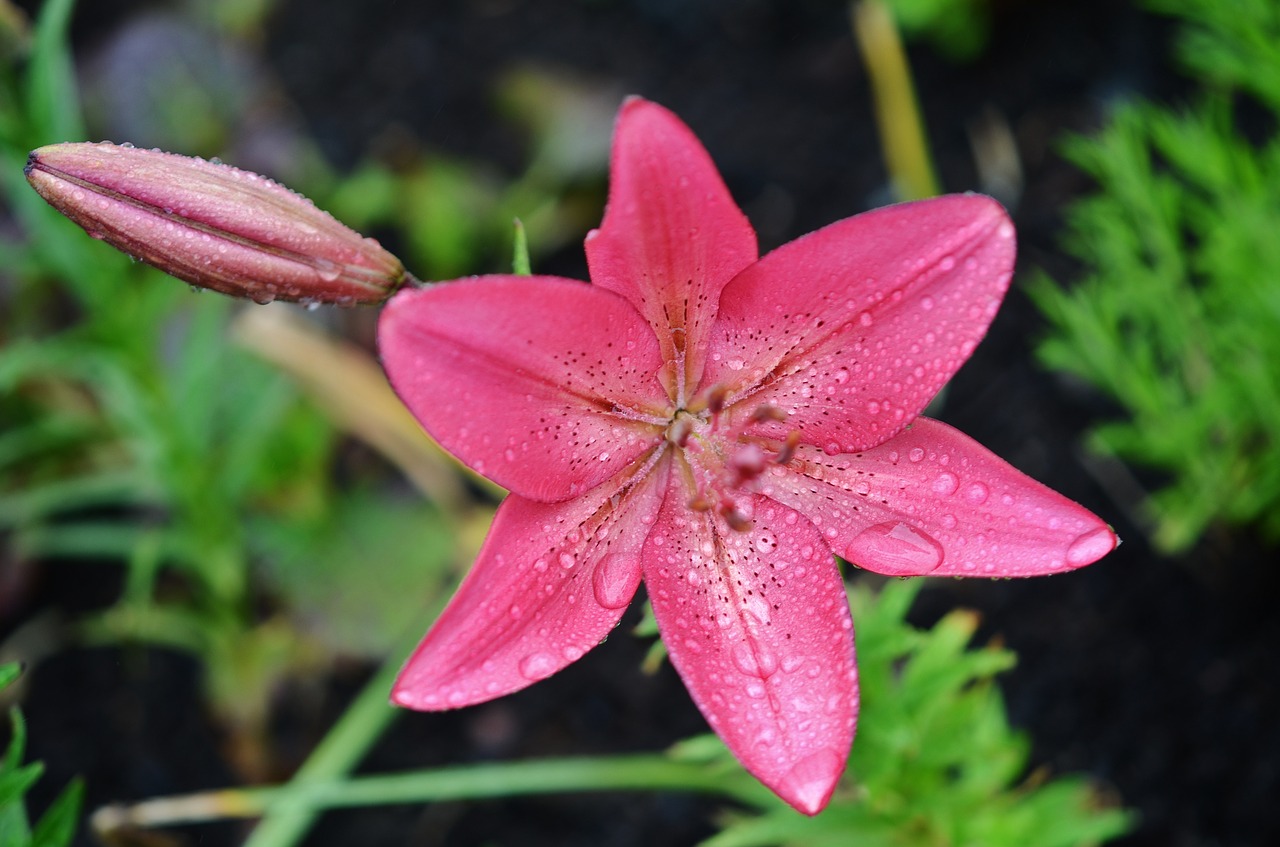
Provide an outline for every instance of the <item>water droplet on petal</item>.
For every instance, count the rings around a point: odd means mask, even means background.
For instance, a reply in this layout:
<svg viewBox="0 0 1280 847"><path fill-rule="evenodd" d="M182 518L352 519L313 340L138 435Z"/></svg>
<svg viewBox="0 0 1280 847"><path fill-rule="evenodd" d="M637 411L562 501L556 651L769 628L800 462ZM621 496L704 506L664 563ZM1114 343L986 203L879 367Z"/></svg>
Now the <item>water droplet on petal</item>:
<svg viewBox="0 0 1280 847"><path fill-rule="evenodd" d="M555 672L558 663L551 655L541 652L537 652L528 655L519 662L518 667L520 674L529 680L536 681L548 677Z"/></svg>
<svg viewBox="0 0 1280 847"><path fill-rule="evenodd" d="M1072 566L1079 567L1095 561L1110 552L1115 547L1116 539L1112 532L1107 527L1099 527L1076 538L1069 546L1066 553L1067 562Z"/></svg>
<svg viewBox="0 0 1280 847"><path fill-rule="evenodd" d="M966 487L964 496L966 500L973 505L980 505L986 502L989 496L989 488L983 483L979 482L975 482Z"/></svg>
<svg viewBox="0 0 1280 847"><path fill-rule="evenodd" d="M942 495L951 495L958 489L958 480L956 476L949 472L943 472L933 482L932 487L933 491Z"/></svg>
<svg viewBox="0 0 1280 847"><path fill-rule="evenodd" d="M943 561L945 551L935 539L918 529L901 522L886 522L871 526L851 540L845 550L845 558L869 570L896 575L925 575L937 569Z"/></svg>
<svg viewBox="0 0 1280 847"><path fill-rule="evenodd" d="M576 558L572 553L566 552L562 552L559 557L559 562L562 567L566 569L572 568L576 563Z"/></svg>
<svg viewBox="0 0 1280 847"><path fill-rule="evenodd" d="M911 462L916 463L920 462L925 457L925 451L919 447L910 449L908 457Z"/></svg>
<svg viewBox="0 0 1280 847"><path fill-rule="evenodd" d="M638 556L618 554L606 555L596 566L592 578L593 593L597 602L604 608L617 609L625 607L635 594L640 580L640 561Z"/></svg>

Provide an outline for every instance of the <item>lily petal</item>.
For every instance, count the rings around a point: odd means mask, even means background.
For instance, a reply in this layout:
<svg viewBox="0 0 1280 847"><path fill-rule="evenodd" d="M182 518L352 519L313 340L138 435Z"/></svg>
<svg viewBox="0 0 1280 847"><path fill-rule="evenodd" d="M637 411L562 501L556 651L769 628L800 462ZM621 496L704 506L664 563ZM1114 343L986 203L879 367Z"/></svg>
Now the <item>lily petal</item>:
<svg viewBox="0 0 1280 847"><path fill-rule="evenodd" d="M700 373L705 343L724 285L759 256L755 233L729 193L705 149L685 124L665 108L638 97L624 103L616 123L611 158L609 199L602 225L587 236L586 250L592 283L625 296L654 328L666 366L663 377L672 398L681 406Z"/></svg>
<svg viewBox="0 0 1280 847"><path fill-rule="evenodd" d="M612 483L566 503L544 505L512 494L503 502L475 564L449 604L403 668L393 688L392 700L399 705L422 710L441 710L480 703L522 689L561 670L603 640L616 625L640 584L641 566L640 551L661 501L665 475L659 470L620 486Z"/></svg>
<svg viewBox="0 0 1280 847"><path fill-rule="evenodd" d="M842 771L852 742L858 706L852 625L843 583L830 551L815 528L791 509L758 497L753 501L754 527L746 532L733 531L708 513L691 512L686 505L691 495L680 475L672 472L668 492L644 554L644 579L663 639L676 668L708 722L750 772L804 814L815 814L825 806Z"/></svg>
<svg viewBox="0 0 1280 847"><path fill-rule="evenodd" d="M788 416L784 422L768 422L757 434L784 437L787 430L800 430L803 441L839 452L858 452L885 441L910 423L972 352L985 333L1009 284L1015 253L1013 226L995 200L977 195L954 195L874 210L833 224L777 249L734 279L725 289L712 338L704 385L721 384L729 389L727 401L777 407Z"/></svg>
<svg viewBox="0 0 1280 847"><path fill-rule="evenodd" d="M610 292L575 281L545 277L479 277L400 293L385 308L379 322L379 348L385 371L397 393L430 434L473 469L519 495L542 501L562 500L587 491L623 469L660 439L668 400L655 376L662 362L651 329L625 300Z"/></svg>
<svg viewBox="0 0 1280 847"><path fill-rule="evenodd" d="M801 471L779 468L766 484L767 493L819 524L827 543L847 560L865 569L896 576L955 576L1020 577L1059 573L1090 564L1115 548L1119 541L1110 528L1090 511L1023 474L967 436L941 422L921 417L907 430L883 445L859 454L830 456L810 447L800 447L793 462Z"/></svg>

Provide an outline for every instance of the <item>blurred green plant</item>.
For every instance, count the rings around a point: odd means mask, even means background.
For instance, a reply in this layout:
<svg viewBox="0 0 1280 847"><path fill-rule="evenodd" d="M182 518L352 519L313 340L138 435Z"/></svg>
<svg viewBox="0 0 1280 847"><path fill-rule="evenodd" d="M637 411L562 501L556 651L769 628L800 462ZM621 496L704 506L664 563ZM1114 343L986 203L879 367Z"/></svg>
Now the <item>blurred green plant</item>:
<svg viewBox="0 0 1280 847"><path fill-rule="evenodd" d="M975 59L986 47L990 32L990 0L883 0L904 34L911 39L924 38L942 55L955 61L969 61Z"/></svg>
<svg viewBox="0 0 1280 847"><path fill-rule="evenodd" d="M1088 439L1091 450L1159 473L1158 489L1147 496L1141 517L1160 550L1177 553L1191 547L1211 525L1257 526L1271 542L1280 538L1280 374L1280 286L1275 273L1280 261L1280 137L1274 129L1280 105L1280 5L1260 1L1159 0L1150 6L1182 18L1181 53L1189 70L1206 78L1196 104L1180 111L1149 104L1123 105L1096 137L1071 139L1066 155L1098 182L1098 192L1069 207L1064 247L1083 264L1083 275L1068 289L1041 278L1030 291L1053 327L1038 349L1045 365L1077 376L1116 402L1126 417L1093 428ZM1236 103L1250 94L1267 113L1260 141L1254 142L1237 126Z"/></svg>
<svg viewBox="0 0 1280 847"><path fill-rule="evenodd" d="M1051 778L1042 768L1028 772L1028 742L1009 726L994 675L1013 666L1015 656L1000 647L968 648L978 622L974 613L954 610L930 629L918 629L905 620L923 581L889 581L876 593L862 581L849 592L858 622L863 711L849 769L829 808L813 819L797 813L746 773L715 735L702 736L680 743L663 755L640 754L584 759L548 759L341 778L308 778L280 787L231 789L102 809L93 818L102 833L121 826L156 826L240 816L269 818L255 833L254 847L289 847L303 835L297 828L268 826L269 821L332 808L553 793L613 790L685 790L719 795L736 801L742 808L722 814L722 831L703 843L703 847L761 847L773 845L904 847L1089 847L1126 832L1134 821L1080 777Z"/></svg>
<svg viewBox="0 0 1280 847"><path fill-rule="evenodd" d="M529 243L535 259L569 245L597 221L616 97L571 79L528 66L511 72L498 82L495 104L529 139L529 156L524 171L512 180L485 163L419 150L402 151L389 162L368 158L346 178L313 179L312 195L320 205L357 230L389 232L388 240L402 245L404 262L423 280L447 279L477 272L477 268L506 271L493 262L510 251L512 219L518 219L538 237Z"/></svg>
<svg viewBox="0 0 1280 847"><path fill-rule="evenodd" d="M78 780L72 781L49 806L33 828L24 803L25 796L43 774L43 765L39 762L22 765L26 743L26 725L21 711L15 707L9 710L10 738L7 748L0 758L0 847L64 847L70 843L76 832L83 792L82 783ZM22 671L16 663L0 665L0 694L16 680Z"/></svg>
<svg viewBox="0 0 1280 847"><path fill-rule="evenodd" d="M73 3L53 0L43 7L26 52L0 64L0 187L21 234L8 230L0 247L0 340L0 529L15 561L42 562L47 568L72 559L123 568L122 591L115 605L78 623L77 633L91 641L140 641L190 653L201 660L209 703L231 731L235 762L248 773L261 773L271 756L264 733L271 697L282 679L326 662L325 636L344 625L331 612L359 616L364 637L346 651L384 651L407 613L382 615L368 611L426 603L440 587L430 578L452 562L454 546L437 508L420 502L370 507L357 468L347 489L334 485L336 430L282 373L227 341L237 303L216 296L193 297L183 286L92 241L35 195L21 177L27 151L44 143L85 137L65 34ZM380 543L367 542L363 556L348 557L344 579L316 544L373 512L379 513ZM319 562L330 578L318 582L310 570ZM347 590L356 577L367 588L358 595ZM405 591L411 575L417 579L418 591Z"/></svg>

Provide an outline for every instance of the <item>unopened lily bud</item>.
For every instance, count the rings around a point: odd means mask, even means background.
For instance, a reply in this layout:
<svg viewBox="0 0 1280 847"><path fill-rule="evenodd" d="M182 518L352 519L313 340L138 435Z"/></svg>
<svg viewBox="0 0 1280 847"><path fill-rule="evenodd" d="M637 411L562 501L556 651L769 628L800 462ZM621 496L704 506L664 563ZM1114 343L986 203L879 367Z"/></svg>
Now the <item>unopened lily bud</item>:
<svg viewBox="0 0 1280 847"><path fill-rule="evenodd" d="M45 200L96 238L193 285L260 302L283 300L346 305L382 302L407 279L401 262L376 242L346 227L306 198L265 177L216 162L108 143L65 143L42 147L30 153L25 171L28 181Z"/></svg>

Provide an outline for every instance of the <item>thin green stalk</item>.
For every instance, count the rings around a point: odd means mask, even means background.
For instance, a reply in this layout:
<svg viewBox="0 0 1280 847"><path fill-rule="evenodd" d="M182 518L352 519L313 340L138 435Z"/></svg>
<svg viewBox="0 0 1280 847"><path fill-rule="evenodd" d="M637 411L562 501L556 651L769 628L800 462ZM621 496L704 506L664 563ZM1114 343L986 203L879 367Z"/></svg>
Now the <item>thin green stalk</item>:
<svg viewBox="0 0 1280 847"><path fill-rule="evenodd" d="M882 0L856 0L851 7L853 29L870 81L883 154L895 192L901 200L921 199L938 195L940 191L930 155L910 69L899 33L890 11Z"/></svg>
<svg viewBox="0 0 1280 847"><path fill-rule="evenodd" d="M560 793L632 790L672 790L714 794L756 806L768 803L768 794L755 780L727 778L722 766L674 760L662 754L634 754L611 757L556 758L531 761L461 766L324 781L295 781L283 786L225 790L145 801L128 807L107 807L94 815L94 826L100 833L124 826L151 827L267 815L247 844L265 843L261 835L268 822L288 820L290 816L314 816L326 809Z"/></svg>
<svg viewBox="0 0 1280 847"><path fill-rule="evenodd" d="M413 640L395 649L288 784L277 789L248 789L240 794L256 791L304 792L316 786L339 781L354 769L400 713L388 703L388 695L405 656L420 638L421 630L413 629ZM247 840L244 847L291 847L299 842L314 824L318 814L317 808L296 804L275 810L262 805L255 814L265 812L264 818ZM437 608L430 617L438 616Z"/></svg>

